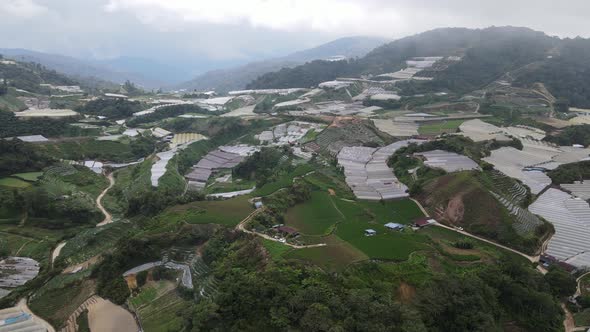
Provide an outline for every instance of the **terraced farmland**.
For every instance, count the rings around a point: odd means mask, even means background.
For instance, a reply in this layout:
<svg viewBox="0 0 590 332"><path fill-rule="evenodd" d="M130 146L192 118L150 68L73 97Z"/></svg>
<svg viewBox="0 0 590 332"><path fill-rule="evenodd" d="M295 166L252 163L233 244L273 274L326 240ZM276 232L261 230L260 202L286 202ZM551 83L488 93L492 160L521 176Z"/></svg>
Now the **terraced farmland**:
<svg viewBox="0 0 590 332"><path fill-rule="evenodd" d="M211 270L199 256L196 256L193 261L191 265L191 270L193 278L193 283L195 286L195 298L198 300L202 298L208 298L212 297L216 295L218 291L217 286L218 282L215 277L211 274Z"/></svg>

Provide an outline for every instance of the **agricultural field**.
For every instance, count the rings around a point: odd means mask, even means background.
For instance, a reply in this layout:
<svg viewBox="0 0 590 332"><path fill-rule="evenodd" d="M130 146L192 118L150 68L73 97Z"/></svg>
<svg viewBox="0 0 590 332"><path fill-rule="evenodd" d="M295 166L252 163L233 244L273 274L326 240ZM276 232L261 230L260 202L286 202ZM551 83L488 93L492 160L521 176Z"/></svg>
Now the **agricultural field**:
<svg viewBox="0 0 590 332"><path fill-rule="evenodd" d="M143 156L135 154L132 148L132 144L127 144L124 142L103 140L83 139L85 140L69 141L39 145L39 148L48 154L58 159L73 160L97 160L117 162L130 162L136 160Z"/></svg>
<svg viewBox="0 0 590 332"><path fill-rule="evenodd" d="M95 293L95 282L91 279L89 279L91 271L87 270L73 274L62 274L58 275L53 278L34 293L29 300L29 305L32 310L51 324L56 327L61 327L72 313L85 301Z"/></svg>
<svg viewBox="0 0 590 332"><path fill-rule="evenodd" d="M171 224L176 224L185 222L191 224L218 224L228 226L235 226L250 214L254 209L253 205L248 200L248 196L240 196L238 197L220 201L210 200L212 201L199 201L183 205L174 206L166 210L157 217L160 223Z"/></svg>
<svg viewBox="0 0 590 332"><path fill-rule="evenodd" d="M124 221L119 221L99 227L90 228L80 232L74 237L68 240L66 244L61 251L60 255L56 261L64 261L68 266L84 262L95 256L109 252L117 243L120 239L137 230L137 227L132 223Z"/></svg>
<svg viewBox="0 0 590 332"><path fill-rule="evenodd" d="M0 248L5 248L10 255L15 256L31 257L39 262L43 265L48 264L51 250L60 240L66 232L60 230L55 230L46 228L52 221L35 219L29 219L25 225L19 225L19 221L8 222L4 221L0 222ZM80 229L72 229L67 232L76 232Z"/></svg>
<svg viewBox="0 0 590 332"><path fill-rule="evenodd" d="M289 186L293 183L294 178L300 177L311 172L316 168L308 164L302 164L298 166L293 171L286 174L283 174L276 180L265 184L261 187L256 189L251 195L258 196L267 196L275 192L280 189L285 188Z"/></svg>
<svg viewBox="0 0 590 332"><path fill-rule="evenodd" d="M343 216L337 209L333 200L328 192L313 191L311 195L311 199L304 203L296 206L288 210L285 216L285 224L296 229L301 233L308 235L327 235L332 232L334 226L342 220Z"/></svg>
<svg viewBox="0 0 590 332"><path fill-rule="evenodd" d="M389 222L395 222L408 225L423 214L411 200L386 201L382 202L348 201L332 196L327 192L314 191L309 201L288 210L285 218L286 224L300 231L306 240L313 240L313 237L321 236L314 241L321 242L326 239L321 237L333 233L336 239L332 238L331 242L340 239L347 242L371 259L378 259L399 261L406 260L412 252L426 248L427 238L408 230L401 232L388 230L383 225ZM321 248L305 249L312 258L318 259L325 250ZM373 229L377 231L377 235L369 237L365 236L365 229ZM300 258L301 253L288 253Z"/></svg>
<svg viewBox="0 0 590 332"><path fill-rule="evenodd" d="M10 175L13 177L15 177L28 182L35 182L40 179L43 175L45 173L41 172L30 172L28 173L21 173Z"/></svg>
<svg viewBox="0 0 590 332"><path fill-rule="evenodd" d="M149 302L145 303L136 311L144 331L148 332L173 331L181 331L184 323L184 316L190 314L192 310L193 301L182 299L177 293L176 289L172 289Z"/></svg>
<svg viewBox="0 0 590 332"><path fill-rule="evenodd" d="M26 188L32 185L28 182L17 178L10 177L0 178L0 187L15 188Z"/></svg>
<svg viewBox="0 0 590 332"><path fill-rule="evenodd" d="M354 246L334 235L321 238L322 242L327 244L327 246L321 247L298 249L293 249L282 254L281 257L283 259L294 260L313 264L327 271L344 271L349 265L354 263L369 260L368 256Z"/></svg>
<svg viewBox="0 0 590 332"><path fill-rule="evenodd" d="M443 134L444 133L455 133L459 127L466 120L444 120L439 122L426 122L421 124L418 129L418 133L421 135L430 135L434 136Z"/></svg>

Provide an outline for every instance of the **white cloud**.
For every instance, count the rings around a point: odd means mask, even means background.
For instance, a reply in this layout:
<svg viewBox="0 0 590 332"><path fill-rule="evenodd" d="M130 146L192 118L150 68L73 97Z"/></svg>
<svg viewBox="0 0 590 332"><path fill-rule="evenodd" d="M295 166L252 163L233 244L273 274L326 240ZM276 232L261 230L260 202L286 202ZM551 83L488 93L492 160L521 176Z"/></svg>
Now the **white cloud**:
<svg viewBox="0 0 590 332"><path fill-rule="evenodd" d="M400 16L394 9L386 7L377 8L364 2L351 0L218 0L211 1L192 0L110 0L105 9L109 12L125 11L134 13L143 23L158 26L165 29L170 29L174 26L179 27L186 23L204 23L238 25L245 23L253 27L287 31L296 31L307 30L336 33L358 33L378 31L380 27L391 26L393 22L400 21Z"/></svg>
<svg viewBox="0 0 590 332"><path fill-rule="evenodd" d="M32 0L2 0L0 3L0 15L9 15L6 17L13 18L23 18L28 19L36 17L43 14L49 10L45 7L38 4Z"/></svg>

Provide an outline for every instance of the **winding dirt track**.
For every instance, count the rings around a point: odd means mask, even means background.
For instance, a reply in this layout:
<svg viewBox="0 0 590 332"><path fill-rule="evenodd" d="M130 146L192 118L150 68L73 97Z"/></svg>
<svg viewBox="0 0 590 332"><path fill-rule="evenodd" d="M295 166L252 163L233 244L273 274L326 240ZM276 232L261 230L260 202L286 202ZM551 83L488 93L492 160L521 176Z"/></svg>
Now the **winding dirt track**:
<svg viewBox="0 0 590 332"><path fill-rule="evenodd" d="M266 209L262 208L254 211L239 223L236 227L236 229L246 233L255 235L266 239L271 241L278 242L290 247L297 249L323 247L327 245L325 243L310 245L296 245L284 242L279 241L279 240L267 235L252 231L246 229L245 226L251 219L259 213L263 212Z"/></svg>
<svg viewBox="0 0 590 332"><path fill-rule="evenodd" d="M110 183L108 187L97 197L96 202L97 207L101 210L105 217L103 221L98 224L97 223L97 227L103 226L107 224L112 223L112 215L103 207L102 202L101 204L103 198L110 189L114 186L115 182L113 175L113 173L110 173L107 177Z"/></svg>

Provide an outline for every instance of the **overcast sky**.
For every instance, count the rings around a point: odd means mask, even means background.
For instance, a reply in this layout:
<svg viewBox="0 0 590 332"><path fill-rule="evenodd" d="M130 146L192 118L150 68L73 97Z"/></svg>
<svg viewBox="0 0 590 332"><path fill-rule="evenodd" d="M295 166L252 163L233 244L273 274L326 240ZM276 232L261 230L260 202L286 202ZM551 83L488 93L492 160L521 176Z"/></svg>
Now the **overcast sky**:
<svg viewBox="0 0 590 332"><path fill-rule="evenodd" d="M0 0L0 48L24 48L89 58L109 58L123 55L138 56L162 60L187 57L229 61L238 61L280 55L317 45L343 36L360 35L373 35L393 39L439 27L465 27L476 28L494 25L526 26L562 37L590 36L587 18L590 11L590 0L569 0L558 2L554 0L362 0L101 0Z"/></svg>

